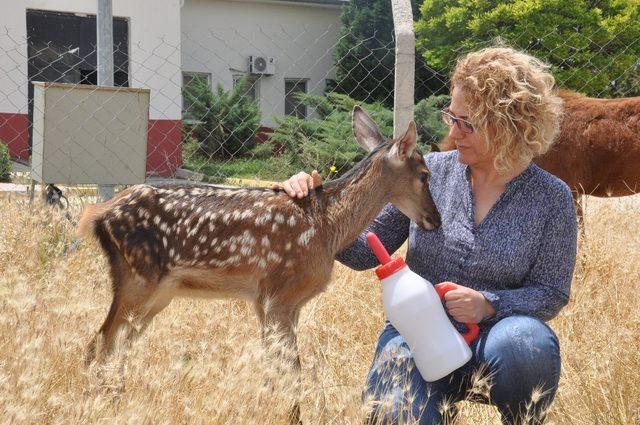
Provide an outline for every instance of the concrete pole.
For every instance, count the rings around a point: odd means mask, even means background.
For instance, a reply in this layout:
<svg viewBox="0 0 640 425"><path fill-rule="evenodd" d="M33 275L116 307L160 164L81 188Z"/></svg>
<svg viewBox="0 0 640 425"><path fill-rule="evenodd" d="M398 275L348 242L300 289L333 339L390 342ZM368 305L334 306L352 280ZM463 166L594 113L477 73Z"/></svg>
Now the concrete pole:
<svg viewBox="0 0 640 425"><path fill-rule="evenodd" d="M114 86L113 76L114 72L113 55L113 25L112 0L97 0L97 60L97 80L98 86ZM98 184L98 192L103 201L111 199L115 193L115 185L102 185Z"/></svg>
<svg viewBox="0 0 640 425"><path fill-rule="evenodd" d="M413 27L413 17L410 0L391 0L394 23L394 30L396 43L395 54L394 108L394 138L401 137L407 129L409 122L413 120L414 114L415 57L415 39Z"/></svg>

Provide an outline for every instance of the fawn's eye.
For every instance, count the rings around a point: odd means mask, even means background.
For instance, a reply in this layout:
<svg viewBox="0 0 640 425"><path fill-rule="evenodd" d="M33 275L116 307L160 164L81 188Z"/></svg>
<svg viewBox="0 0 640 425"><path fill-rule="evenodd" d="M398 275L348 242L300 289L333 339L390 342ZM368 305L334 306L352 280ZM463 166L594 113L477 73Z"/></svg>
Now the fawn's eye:
<svg viewBox="0 0 640 425"><path fill-rule="evenodd" d="M423 184L427 184L429 179L429 174L426 170L425 172L422 172L420 176L420 179Z"/></svg>

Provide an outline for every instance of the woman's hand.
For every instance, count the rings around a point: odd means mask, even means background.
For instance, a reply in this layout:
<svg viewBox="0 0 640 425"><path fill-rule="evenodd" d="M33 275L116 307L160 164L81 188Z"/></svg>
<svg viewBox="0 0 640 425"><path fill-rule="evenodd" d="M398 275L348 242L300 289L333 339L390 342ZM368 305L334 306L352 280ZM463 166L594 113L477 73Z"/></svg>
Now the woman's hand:
<svg viewBox="0 0 640 425"><path fill-rule="evenodd" d="M282 189L291 197L295 197L302 198L307 196L310 190L312 190L322 185L322 179L317 171L313 169L311 175L301 171L300 173L294 175L284 182L272 184L272 189Z"/></svg>
<svg viewBox="0 0 640 425"><path fill-rule="evenodd" d="M496 313L493 307L480 292L464 286L453 283L457 288L449 291L445 295L445 305L448 312L456 321L463 323L471 323L476 324L487 318L492 317ZM442 282L445 283L452 283L450 282ZM434 286L441 285L441 283Z"/></svg>

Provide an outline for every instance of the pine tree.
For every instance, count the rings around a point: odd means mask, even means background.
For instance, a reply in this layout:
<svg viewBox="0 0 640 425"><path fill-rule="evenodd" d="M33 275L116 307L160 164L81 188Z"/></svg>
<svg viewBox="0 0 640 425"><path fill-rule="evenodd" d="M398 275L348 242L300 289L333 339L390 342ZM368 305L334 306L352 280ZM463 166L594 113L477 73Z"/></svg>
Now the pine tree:
<svg viewBox="0 0 640 425"><path fill-rule="evenodd" d="M261 114L258 104L247 95L247 80L243 79L237 82L233 89L226 92L219 83L214 93L210 89L205 79L195 77L183 91L189 114L195 119L196 123L192 130L192 136L197 139L199 146L199 153L207 157L229 158L241 156L248 152L254 145L254 140L259 131Z"/></svg>

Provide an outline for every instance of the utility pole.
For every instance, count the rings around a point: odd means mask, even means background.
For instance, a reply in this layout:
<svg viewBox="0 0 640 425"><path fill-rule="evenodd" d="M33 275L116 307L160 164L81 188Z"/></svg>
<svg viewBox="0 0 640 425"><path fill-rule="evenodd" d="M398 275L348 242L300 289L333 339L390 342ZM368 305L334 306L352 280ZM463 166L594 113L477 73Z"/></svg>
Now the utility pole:
<svg viewBox="0 0 640 425"><path fill-rule="evenodd" d="M113 41L113 23L112 0L97 0L97 64L97 82L98 86L114 86ZM98 184L98 192L103 201L113 198L115 191L115 185L102 185Z"/></svg>

